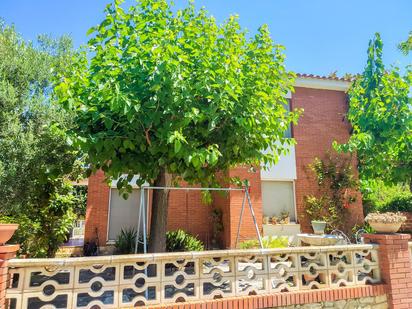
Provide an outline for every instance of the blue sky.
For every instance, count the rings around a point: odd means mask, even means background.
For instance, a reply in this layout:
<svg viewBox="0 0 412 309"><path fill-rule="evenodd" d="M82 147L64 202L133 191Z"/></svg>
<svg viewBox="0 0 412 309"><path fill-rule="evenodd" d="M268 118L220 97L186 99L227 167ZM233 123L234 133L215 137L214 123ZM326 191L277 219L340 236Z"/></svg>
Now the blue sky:
<svg viewBox="0 0 412 309"><path fill-rule="evenodd" d="M390 1L378 0L215 0L196 0L196 6L204 6L221 22L231 14L238 14L242 25L252 33L263 23L268 23L274 41L286 47L287 65L288 69L302 73L327 74L336 70L340 74L361 72L365 66L367 42L376 31L380 32L384 41L384 59L386 64L394 64L402 66L412 62L412 56L405 57L397 50L396 45L407 37L408 32L412 30L412 0L394 0ZM18 31L27 39L35 39L37 34L50 34L54 36L69 34L73 37L76 47L87 41L86 33L87 29L97 24L103 16L103 9L108 0L0 0L0 16L8 23L14 23ZM178 7L183 5L187 0L174 0ZM134 0L128 0L129 4Z"/></svg>

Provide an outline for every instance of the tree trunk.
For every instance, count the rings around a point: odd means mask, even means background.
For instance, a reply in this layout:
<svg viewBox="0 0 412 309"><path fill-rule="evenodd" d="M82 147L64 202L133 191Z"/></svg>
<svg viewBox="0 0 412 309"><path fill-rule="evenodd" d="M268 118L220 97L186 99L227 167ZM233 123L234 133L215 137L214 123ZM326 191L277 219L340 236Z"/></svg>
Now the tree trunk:
<svg viewBox="0 0 412 309"><path fill-rule="evenodd" d="M155 189L153 193L150 232L149 247L148 251L151 253L164 252L166 251L166 240L167 224L168 206L168 202L169 190ZM167 174L163 169L159 174L153 185L156 187L169 187L171 184L171 175Z"/></svg>

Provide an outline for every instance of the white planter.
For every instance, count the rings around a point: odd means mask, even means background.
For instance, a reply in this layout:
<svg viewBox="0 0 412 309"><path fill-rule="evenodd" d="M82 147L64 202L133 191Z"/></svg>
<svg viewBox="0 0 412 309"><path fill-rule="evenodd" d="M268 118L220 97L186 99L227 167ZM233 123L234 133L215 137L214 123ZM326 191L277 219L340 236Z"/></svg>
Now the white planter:
<svg viewBox="0 0 412 309"><path fill-rule="evenodd" d="M311 223L314 233L315 234L320 235L324 234L324 231L326 227L326 223L327 222L323 221L312 220Z"/></svg>
<svg viewBox="0 0 412 309"><path fill-rule="evenodd" d="M402 224L402 222L400 223L391 223L373 222L368 222L368 223L376 232L381 233L396 233L400 228Z"/></svg>

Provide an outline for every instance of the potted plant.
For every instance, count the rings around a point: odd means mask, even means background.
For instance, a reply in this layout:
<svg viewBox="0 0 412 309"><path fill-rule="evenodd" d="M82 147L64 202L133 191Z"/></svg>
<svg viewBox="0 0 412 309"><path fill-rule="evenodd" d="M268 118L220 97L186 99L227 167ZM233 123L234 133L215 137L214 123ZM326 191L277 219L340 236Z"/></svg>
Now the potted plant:
<svg viewBox="0 0 412 309"><path fill-rule="evenodd" d="M0 217L0 245L5 245L6 242L12 237L14 233L17 229L19 225L18 224L10 223L10 222L9 218L5 217Z"/></svg>
<svg viewBox="0 0 412 309"><path fill-rule="evenodd" d="M365 221L378 233L396 233L400 229L401 225L405 222L407 218L399 212L397 213L392 212L380 213L376 212L374 213L370 213L366 216Z"/></svg>
<svg viewBox="0 0 412 309"><path fill-rule="evenodd" d="M327 222L326 221L318 220L312 220L311 223L314 233L320 235L325 234L325 230Z"/></svg>
<svg viewBox="0 0 412 309"><path fill-rule="evenodd" d="M288 211L282 211L280 217L280 223L283 224L289 224L290 222L290 215Z"/></svg>
<svg viewBox="0 0 412 309"><path fill-rule="evenodd" d="M325 197L318 198L314 196L306 196L305 198L307 206L306 207L306 211L309 216L311 220L311 224L314 232L314 234L324 234L327 222L325 221L325 217L327 217L327 211L325 214L325 204L327 204L327 201Z"/></svg>

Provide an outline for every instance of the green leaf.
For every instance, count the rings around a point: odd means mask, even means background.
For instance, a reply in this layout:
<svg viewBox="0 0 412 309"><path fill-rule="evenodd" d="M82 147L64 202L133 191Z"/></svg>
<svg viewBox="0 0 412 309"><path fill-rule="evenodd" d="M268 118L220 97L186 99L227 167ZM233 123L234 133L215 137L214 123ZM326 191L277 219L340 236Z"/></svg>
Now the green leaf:
<svg viewBox="0 0 412 309"><path fill-rule="evenodd" d="M179 153L180 150L182 145L181 146L181 141L177 139L175 139L174 142L174 150L175 154Z"/></svg>
<svg viewBox="0 0 412 309"><path fill-rule="evenodd" d="M113 125L113 122L110 118L106 117L104 119L104 124L107 129L111 129Z"/></svg>

